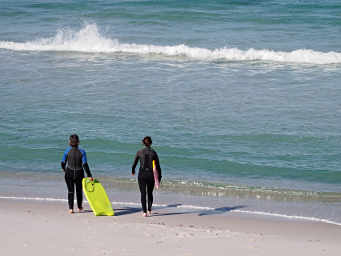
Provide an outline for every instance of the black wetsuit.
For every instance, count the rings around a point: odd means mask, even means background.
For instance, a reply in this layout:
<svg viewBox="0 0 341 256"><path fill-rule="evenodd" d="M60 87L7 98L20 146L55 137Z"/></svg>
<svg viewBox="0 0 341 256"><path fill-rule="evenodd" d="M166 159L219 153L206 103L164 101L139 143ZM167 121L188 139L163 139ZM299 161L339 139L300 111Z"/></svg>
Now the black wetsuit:
<svg viewBox="0 0 341 256"><path fill-rule="evenodd" d="M138 177L139 188L141 193L141 201L143 212L145 213L147 212L146 197L148 193L148 211L151 211L152 207L153 199L153 191L155 183L153 171L153 166L152 161L155 160L156 168L158 172L159 180L160 182L162 177L161 172L158 155L153 149L149 147L145 147L137 152L132 168L132 173L135 174L135 169L138 162L140 159L140 165Z"/></svg>
<svg viewBox="0 0 341 256"><path fill-rule="evenodd" d="M68 199L69 209L72 210L74 203L74 192L76 187L77 204L79 209L83 208L82 207L83 194L82 191L82 180L84 177L84 169L86 172L88 177L92 177L87 161L86 155L85 151L76 147L69 147L64 153L62 161L61 166L65 173L65 179L68 190Z"/></svg>

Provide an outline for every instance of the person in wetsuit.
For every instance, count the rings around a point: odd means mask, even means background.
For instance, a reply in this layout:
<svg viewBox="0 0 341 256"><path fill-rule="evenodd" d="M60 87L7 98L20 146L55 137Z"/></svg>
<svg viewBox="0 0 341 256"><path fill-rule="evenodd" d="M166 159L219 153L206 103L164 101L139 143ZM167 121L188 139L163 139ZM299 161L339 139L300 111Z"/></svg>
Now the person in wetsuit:
<svg viewBox="0 0 341 256"><path fill-rule="evenodd" d="M161 174L161 170L158 156L156 152L151 148L152 142L151 137L147 136L141 142L146 146L137 152L134 161L132 168L132 175L135 175L135 169L137 165L138 161L140 161L140 166L138 176L138 181L139 187L141 194L141 201L143 213L143 216L149 216L151 215L153 200L153 191L155 183L153 171L153 160L155 160L156 169L158 173L159 183L162 177ZM147 211L147 207L146 196L148 193L148 214Z"/></svg>
<svg viewBox="0 0 341 256"><path fill-rule="evenodd" d="M62 170L65 172L65 181L67 186L68 192L68 198L69 212L73 214L74 202L74 198L75 186L76 190L77 204L80 213L83 209L82 205L83 197L82 184L82 180L84 177L84 169L86 172L88 177L92 177L87 161L86 152L78 147L79 143L79 138L77 134L72 134L69 139L69 147L65 151L61 163Z"/></svg>

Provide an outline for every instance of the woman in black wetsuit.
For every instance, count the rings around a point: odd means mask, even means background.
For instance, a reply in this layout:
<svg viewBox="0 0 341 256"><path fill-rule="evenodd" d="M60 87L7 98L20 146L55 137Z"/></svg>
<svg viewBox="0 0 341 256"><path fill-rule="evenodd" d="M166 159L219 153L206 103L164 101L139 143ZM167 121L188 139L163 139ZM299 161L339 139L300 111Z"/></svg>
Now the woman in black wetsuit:
<svg viewBox="0 0 341 256"><path fill-rule="evenodd" d="M69 212L73 214L74 196L75 186L76 190L77 204L80 213L83 209L82 204L83 197L82 184L82 180L84 177L84 169L86 172L88 177L92 177L87 161L86 152L78 147L79 143L79 139L78 135L74 134L69 137L69 146L64 153L61 163L62 170L65 172L65 179L68 191L68 196Z"/></svg>
<svg viewBox="0 0 341 256"><path fill-rule="evenodd" d="M141 142L146 146L137 152L132 168L132 175L135 175L135 169L137 165L138 161L140 161L140 165L138 177L139 188L141 193L141 201L143 213L144 218L151 215L153 199L153 191L155 183L153 171L153 159L155 162L156 169L158 173L159 183L162 177L161 174L161 170L158 156L156 152L151 148L152 142L151 137L147 136ZM147 214L146 196L148 193L148 212Z"/></svg>

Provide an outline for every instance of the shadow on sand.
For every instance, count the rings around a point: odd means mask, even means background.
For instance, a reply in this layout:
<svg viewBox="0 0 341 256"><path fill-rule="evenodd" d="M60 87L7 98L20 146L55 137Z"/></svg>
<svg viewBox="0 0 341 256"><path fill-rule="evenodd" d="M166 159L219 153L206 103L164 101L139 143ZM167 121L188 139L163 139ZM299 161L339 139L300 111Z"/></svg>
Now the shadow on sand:
<svg viewBox="0 0 341 256"><path fill-rule="evenodd" d="M114 209L115 213L114 217L115 216L121 216L125 215L132 214L139 212L141 212L141 208L129 207L125 207L123 208L118 208Z"/></svg>
<svg viewBox="0 0 341 256"><path fill-rule="evenodd" d="M226 207L214 208L216 209L202 211L202 210L185 211L181 211L166 213L155 213L152 215L157 216L166 216L177 215L192 214L196 214L199 216L215 215L219 214L223 214L231 211L237 209L239 209L247 207L248 206L241 205L239 206L230 207Z"/></svg>
<svg viewBox="0 0 341 256"><path fill-rule="evenodd" d="M123 208L118 208L114 209L115 211L115 216L119 216L141 212L141 208L139 206L138 208L134 207L125 207ZM168 208L172 208L180 206L182 204L172 204L168 205L160 208L163 208L161 209ZM160 216L156 213L152 215L158 216Z"/></svg>
<svg viewBox="0 0 341 256"><path fill-rule="evenodd" d="M230 207L223 207L217 208L210 210L203 210L205 211L200 210L186 211L177 210L173 212L160 213L159 211L164 209L173 208L178 208L176 207L183 205L181 204L171 204L161 207L157 207L155 211L153 212L153 216L168 216L177 215L192 214L196 214L199 216L204 216L222 214L229 212L233 210L239 209L247 207L248 206L242 205L241 205ZM115 209L115 216L119 216L141 212L141 208L139 207L123 207L125 208L121 208Z"/></svg>
<svg viewBox="0 0 341 256"><path fill-rule="evenodd" d="M237 206L231 207L224 207L216 208L212 210L205 211L198 214L198 216L214 215L217 214L223 214L227 212L229 212L233 210L244 208L247 206L241 205Z"/></svg>
<svg viewBox="0 0 341 256"><path fill-rule="evenodd" d="M93 211L91 210L84 210L80 212L76 211L75 210L73 214L80 214L89 213L93 213Z"/></svg>

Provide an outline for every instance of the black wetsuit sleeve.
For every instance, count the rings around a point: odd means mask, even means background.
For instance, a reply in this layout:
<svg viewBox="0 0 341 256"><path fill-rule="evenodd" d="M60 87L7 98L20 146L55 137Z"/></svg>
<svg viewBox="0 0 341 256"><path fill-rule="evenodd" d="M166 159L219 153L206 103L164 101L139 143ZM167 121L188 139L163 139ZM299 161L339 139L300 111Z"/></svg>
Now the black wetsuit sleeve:
<svg viewBox="0 0 341 256"><path fill-rule="evenodd" d="M84 163L86 164L83 164L83 167L88 177L92 177L92 175L90 169L88 165L88 163Z"/></svg>
<svg viewBox="0 0 341 256"><path fill-rule="evenodd" d="M158 172L159 183L160 182L161 182L162 175L159 159L157 154L155 151L155 156L156 168Z"/></svg>
<svg viewBox="0 0 341 256"><path fill-rule="evenodd" d="M137 152L132 166L132 174L135 174L135 170L139 159L139 152Z"/></svg>
<svg viewBox="0 0 341 256"><path fill-rule="evenodd" d="M61 167L64 171L65 173L66 163L65 162L61 162Z"/></svg>

